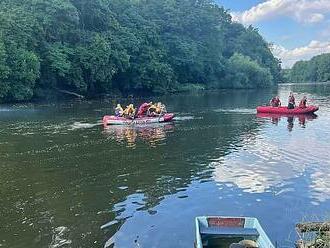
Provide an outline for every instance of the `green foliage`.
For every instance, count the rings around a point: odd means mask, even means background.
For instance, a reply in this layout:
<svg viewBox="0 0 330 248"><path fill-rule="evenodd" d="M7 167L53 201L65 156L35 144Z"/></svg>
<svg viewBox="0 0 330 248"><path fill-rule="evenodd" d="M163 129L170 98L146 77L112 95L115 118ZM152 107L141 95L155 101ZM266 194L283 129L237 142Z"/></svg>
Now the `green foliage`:
<svg viewBox="0 0 330 248"><path fill-rule="evenodd" d="M249 57L238 53L235 53L228 61L228 72L226 80L228 86L231 86L235 88L244 88L265 87L270 87L273 83L273 78L270 72L270 69L261 67L257 62L253 60Z"/></svg>
<svg viewBox="0 0 330 248"><path fill-rule="evenodd" d="M72 65L71 66L71 61L69 60L69 56L72 55L72 49L60 43L54 43L49 49L47 57L46 55L47 62L52 72L56 74L59 77L65 78L70 72Z"/></svg>
<svg viewBox="0 0 330 248"><path fill-rule="evenodd" d="M230 14L211 0L168 0L164 1L154 0L47 0L1 0L0 8L0 101L20 101L29 100L42 92L51 92L55 90L68 90L91 96L103 93L120 92L127 94L136 92L165 93L187 88L198 84L199 88L250 87L265 87L281 81L280 61L274 58L268 46L256 29L232 22Z"/></svg>
<svg viewBox="0 0 330 248"><path fill-rule="evenodd" d="M10 73L10 69L6 64L7 56L4 44L1 39L1 35L0 37L0 99L4 98L9 90L8 77Z"/></svg>
<svg viewBox="0 0 330 248"><path fill-rule="evenodd" d="M287 81L290 82L294 82L298 83L305 82L323 82L330 81L330 54L324 54L313 57L311 60L307 61L300 61L296 62L292 68L292 69L288 70Z"/></svg>
<svg viewBox="0 0 330 248"><path fill-rule="evenodd" d="M38 57L32 52L22 49L17 49L16 51L12 51L10 58L8 60L9 65L11 69L11 73L9 75L8 80L10 83L10 88L7 97L11 100L15 100L19 101L28 100L32 98L33 94L33 89L35 85L36 80L39 76L40 62Z"/></svg>

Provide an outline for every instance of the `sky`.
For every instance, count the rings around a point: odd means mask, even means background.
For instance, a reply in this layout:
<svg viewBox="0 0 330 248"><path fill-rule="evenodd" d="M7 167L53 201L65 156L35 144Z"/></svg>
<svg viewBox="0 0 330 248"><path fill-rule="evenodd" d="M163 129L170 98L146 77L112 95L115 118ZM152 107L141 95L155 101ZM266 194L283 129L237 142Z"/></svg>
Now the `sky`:
<svg viewBox="0 0 330 248"><path fill-rule="evenodd" d="M330 53L330 0L215 0L232 14L233 20L241 23L245 25L252 25L258 29L267 42L273 43L273 53L282 60L282 68L290 68L297 60L308 60L316 55L324 53Z"/></svg>

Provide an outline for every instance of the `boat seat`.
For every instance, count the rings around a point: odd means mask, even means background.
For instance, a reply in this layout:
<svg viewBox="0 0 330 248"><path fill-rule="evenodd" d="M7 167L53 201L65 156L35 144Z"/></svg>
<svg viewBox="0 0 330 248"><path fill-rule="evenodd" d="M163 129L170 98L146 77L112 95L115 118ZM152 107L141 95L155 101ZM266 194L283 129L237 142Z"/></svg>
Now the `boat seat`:
<svg viewBox="0 0 330 248"><path fill-rule="evenodd" d="M231 227L205 227L201 226L200 229L201 236L202 235L212 235L228 237L259 237L259 232L254 228Z"/></svg>

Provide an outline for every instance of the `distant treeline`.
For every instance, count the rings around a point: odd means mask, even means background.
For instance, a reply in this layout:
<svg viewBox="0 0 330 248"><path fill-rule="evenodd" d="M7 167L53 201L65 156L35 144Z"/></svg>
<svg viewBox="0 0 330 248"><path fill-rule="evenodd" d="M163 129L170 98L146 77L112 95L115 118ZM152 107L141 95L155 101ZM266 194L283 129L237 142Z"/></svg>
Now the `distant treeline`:
<svg viewBox="0 0 330 248"><path fill-rule="evenodd" d="M284 77L286 82L300 83L307 82L325 82L330 81L330 54L323 54L314 57L308 61L299 61L295 63L292 69L284 70Z"/></svg>
<svg viewBox="0 0 330 248"><path fill-rule="evenodd" d="M0 101L23 101L35 98L43 98L56 91L66 92L68 91L87 96L94 96L99 94L136 93L166 93L192 88L244 88L267 87L280 81L281 74L280 61L273 56L268 45L255 28L251 27L246 28L237 23L233 23L228 12L209 0L36 0L0 0Z"/></svg>

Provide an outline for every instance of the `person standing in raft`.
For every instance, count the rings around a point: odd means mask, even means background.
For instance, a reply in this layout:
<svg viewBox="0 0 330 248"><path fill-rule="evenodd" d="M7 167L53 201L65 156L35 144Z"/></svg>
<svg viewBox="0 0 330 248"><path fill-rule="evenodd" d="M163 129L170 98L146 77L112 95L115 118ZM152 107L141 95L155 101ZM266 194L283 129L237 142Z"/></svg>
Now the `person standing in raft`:
<svg viewBox="0 0 330 248"><path fill-rule="evenodd" d="M152 106L152 102L146 103L146 102L142 104L139 108L137 113L137 117L141 117L145 116L150 106Z"/></svg>
<svg viewBox="0 0 330 248"><path fill-rule="evenodd" d="M272 98L270 102L270 105L273 107L280 107L281 106L281 102L279 98L279 96L276 96Z"/></svg>
<svg viewBox="0 0 330 248"><path fill-rule="evenodd" d="M134 104L129 104L123 112L123 116L126 118L134 119L136 110L135 109L133 105Z"/></svg>
<svg viewBox="0 0 330 248"><path fill-rule="evenodd" d="M288 109L294 109L295 107L295 100L294 96L292 92L291 91L288 99Z"/></svg>
<svg viewBox="0 0 330 248"><path fill-rule="evenodd" d="M306 108L307 106L307 98L305 95L301 100L299 104L299 108Z"/></svg>
<svg viewBox="0 0 330 248"><path fill-rule="evenodd" d="M124 113L123 109L120 104L117 104L116 108L115 109L115 116L118 117L122 117L123 115L123 111Z"/></svg>

